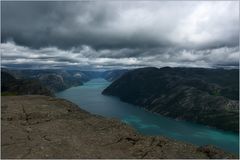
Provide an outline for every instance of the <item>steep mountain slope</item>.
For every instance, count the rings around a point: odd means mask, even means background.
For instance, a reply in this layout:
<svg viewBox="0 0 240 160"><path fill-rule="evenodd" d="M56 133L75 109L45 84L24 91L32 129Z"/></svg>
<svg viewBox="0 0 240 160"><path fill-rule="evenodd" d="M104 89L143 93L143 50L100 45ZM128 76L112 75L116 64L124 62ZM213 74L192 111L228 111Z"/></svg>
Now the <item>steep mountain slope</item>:
<svg viewBox="0 0 240 160"><path fill-rule="evenodd" d="M1 122L1 159L14 158L19 159L23 158L42 159L49 158L54 159L95 158L136 158L195 158L199 159L214 158L236 158L238 157L227 153L212 146L206 146L200 147L159 136L144 136L139 134L130 127L116 120L108 119L94 115L82 110L77 106L65 100L44 96L2 96Z"/></svg>
<svg viewBox="0 0 240 160"><path fill-rule="evenodd" d="M1 91L2 95L20 95L31 94L48 95L52 95L52 93L37 80L35 79L17 79L10 74L6 72L2 71L1 74Z"/></svg>
<svg viewBox="0 0 240 160"><path fill-rule="evenodd" d="M226 130L237 132L239 131L238 124L239 111L238 108L239 97L238 90L238 70L211 69L185 68L172 68L166 67L161 69L155 68L144 68L131 71L125 74L120 78L112 83L109 87L104 90L102 94L117 96L122 100L131 103L141 106L150 111L158 113L167 116L179 119L187 120L204 124Z"/></svg>
<svg viewBox="0 0 240 160"><path fill-rule="evenodd" d="M63 70L17 70L3 69L4 71L9 73L13 75L18 79L36 79L41 82L41 84L53 92L57 92L68 88L74 86L82 85L82 84L90 79L86 74L80 71L76 70L67 71Z"/></svg>
<svg viewBox="0 0 240 160"><path fill-rule="evenodd" d="M102 77L107 80L111 82L115 81L116 80L121 77L121 76L129 71L130 70L123 69L121 70L112 70L106 71L102 73Z"/></svg>
<svg viewBox="0 0 240 160"><path fill-rule="evenodd" d="M56 92L61 91L74 86L82 85L83 83L95 78L103 78L109 81L113 81L117 79L129 70L119 70L99 71L89 71L71 70L51 69L40 70L22 69L12 69L2 68L2 72L3 71L12 75L17 79L36 79L41 82L41 84L51 91L52 92Z"/></svg>

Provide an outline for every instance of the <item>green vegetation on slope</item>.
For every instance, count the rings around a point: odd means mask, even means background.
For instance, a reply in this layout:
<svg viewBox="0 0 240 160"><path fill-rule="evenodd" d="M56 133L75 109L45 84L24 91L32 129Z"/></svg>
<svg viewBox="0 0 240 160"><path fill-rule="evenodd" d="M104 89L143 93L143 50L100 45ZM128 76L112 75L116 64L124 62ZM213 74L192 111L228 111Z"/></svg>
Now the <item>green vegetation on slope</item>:
<svg viewBox="0 0 240 160"><path fill-rule="evenodd" d="M239 132L238 124L239 110L239 87L238 80L239 72L237 69L233 70L215 69L189 68L174 68L166 67L161 69L155 68L143 68L130 71L114 82L102 92L103 94L116 96L120 97L121 100L141 106L150 111L174 118L192 121L230 131Z"/></svg>

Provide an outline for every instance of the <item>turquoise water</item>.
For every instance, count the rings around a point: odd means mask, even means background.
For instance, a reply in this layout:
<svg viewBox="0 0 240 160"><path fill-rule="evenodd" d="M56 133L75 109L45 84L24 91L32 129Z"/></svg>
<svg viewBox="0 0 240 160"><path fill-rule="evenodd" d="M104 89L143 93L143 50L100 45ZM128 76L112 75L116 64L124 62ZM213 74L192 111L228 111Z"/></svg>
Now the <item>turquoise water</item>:
<svg viewBox="0 0 240 160"><path fill-rule="evenodd" d="M148 135L163 135L172 138L191 143L199 145L211 144L219 147L223 149L234 153L238 153L239 149L239 138L237 134L232 133L214 129L206 126L201 125L183 121L179 121L149 112L137 106L122 102L118 98L110 96L106 96L101 94L102 90L107 87L110 83L103 79L93 79L82 86L74 87L58 93L55 96L69 100L79 105L83 109L95 114L113 118L117 118L130 125L143 134Z"/></svg>

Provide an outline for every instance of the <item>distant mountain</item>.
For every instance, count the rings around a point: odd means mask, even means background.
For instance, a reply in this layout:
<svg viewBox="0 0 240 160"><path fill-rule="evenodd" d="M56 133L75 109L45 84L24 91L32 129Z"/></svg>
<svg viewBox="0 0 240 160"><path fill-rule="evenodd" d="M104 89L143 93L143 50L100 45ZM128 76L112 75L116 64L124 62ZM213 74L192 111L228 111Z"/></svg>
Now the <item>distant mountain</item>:
<svg viewBox="0 0 240 160"><path fill-rule="evenodd" d="M124 74L128 72L130 70L123 69L121 70L112 70L106 71L102 73L102 77L107 80L111 82L112 82L119 78Z"/></svg>
<svg viewBox="0 0 240 160"><path fill-rule="evenodd" d="M2 95L27 95L31 94L44 95L53 95L52 92L42 85L39 80L33 79L16 79L15 77L8 73L3 71L1 71L1 91Z"/></svg>
<svg viewBox="0 0 240 160"><path fill-rule="evenodd" d="M90 79L98 78L102 78L108 81L112 82L117 79L121 77L121 76L129 71L130 70L124 69L117 69L115 70L99 71L80 71L83 73Z"/></svg>
<svg viewBox="0 0 240 160"><path fill-rule="evenodd" d="M15 76L18 79L36 79L41 82L40 83L53 92L56 92L64 90L70 87L75 86L81 85L85 82L91 79L84 73L80 71L76 70L69 71L61 70L14 70L4 69L4 71L10 73L10 74Z"/></svg>
<svg viewBox="0 0 240 160"><path fill-rule="evenodd" d="M174 68L166 67L161 69L155 68L143 68L130 71L125 74L113 83L103 91L103 94L117 96L122 100L133 104L141 106L152 112L159 113L159 114L179 119L187 120L200 123L222 129L237 132L239 132L238 124L239 112L239 78L239 70L210 69L194 68Z"/></svg>
<svg viewBox="0 0 240 160"><path fill-rule="evenodd" d="M12 69L2 68L2 71L6 72L12 75L17 79L37 79L45 86L50 90L53 92L56 92L64 90L73 86L83 85L83 83L95 78L103 78L111 82L121 77L124 73L128 72L128 70L123 69L119 70L99 71L88 71L72 70L52 69L39 70L23 69Z"/></svg>

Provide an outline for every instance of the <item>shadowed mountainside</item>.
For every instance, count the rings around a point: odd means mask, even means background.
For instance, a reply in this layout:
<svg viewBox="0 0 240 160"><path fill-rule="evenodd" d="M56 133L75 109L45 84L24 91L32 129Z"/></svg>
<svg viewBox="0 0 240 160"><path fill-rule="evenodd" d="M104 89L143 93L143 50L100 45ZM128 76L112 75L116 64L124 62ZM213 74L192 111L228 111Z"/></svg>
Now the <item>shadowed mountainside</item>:
<svg viewBox="0 0 240 160"><path fill-rule="evenodd" d="M158 69L159 68L143 68L130 71L114 82L102 92L103 94L117 96L122 100L145 108L150 111L163 115L179 119L187 120L200 123L229 131L239 132L238 124L239 114L239 83L238 79L239 75L239 70L210 69L194 68L174 68L166 67Z"/></svg>
<svg viewBox="0 0 240 160"><path fill-rule="evenodd" d="M49 95L49 96L54 94L53 93L41 84L39 80L33 79L17 79L10 74L6 72L2 71L1 74L1 95L21 95L30 94Z"/></svg>
<svg viewBox="0 0 240 160"><path fill-rule="evenodd" d="M47 70L34 70L18 69L18 70L2 68L2 72L4 72L4 77L6 73L10 75L16 79L21 80L30 80L28 79L34 80L39 82L45 87L53 93L61 91L74 86L78 86L94 78L103 78L109 81L113 81L120 77L121 76L126 72L129 70L120 70L100 71L90 71L70 70L51 69Z"/></svg>
<svg viewBox="0 0 240 160"><path fill-rule="evenodd" d="M4 70L2 71L10 74L18 79L33 79L37 80L44 86L52 92L54 93L55 92L61 91L71 87L74 86L82 85L82 84L90 79L86 74L81 72L82 71L75 71L55 70L19 70L1 69Z"/></svg>
<svg viewBox="0 0 240 160"><path fill-rule="evenodd" d="M108 81L112 82L116 80L129 71L130 70L123 69L121 70L111 70L103 72L101 77L102 77Z"/></svg>

